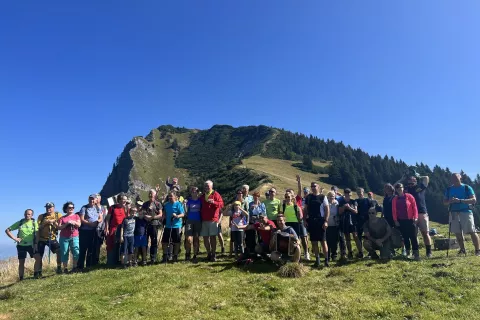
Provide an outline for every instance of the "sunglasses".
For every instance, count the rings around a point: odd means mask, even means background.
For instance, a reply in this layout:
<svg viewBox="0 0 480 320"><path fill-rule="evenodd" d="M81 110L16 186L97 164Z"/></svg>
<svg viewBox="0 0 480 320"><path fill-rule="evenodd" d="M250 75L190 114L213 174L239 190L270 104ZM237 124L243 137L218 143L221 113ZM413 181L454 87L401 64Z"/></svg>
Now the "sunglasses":
<svg viewBox="0 0 480 320"><path fill-rule="evenodd" d="M288 196L285 196L285 199L290 199L292 197Z"/></svg>
<svg viewBox="0 0 480 320"><path fill-rule="evenodd" d="M269 193L275 193L275 191L269 191Z"/></svg>
<svg viewBox="0 0 480 320"><path fill-rule="evenodd" d="M396 189L403 189L405 187L402 186L398 186L400 187L396 187Z"/></svg>
<svg viewBox="0 0 480 320"><path fill-rule="evenodd" d="M318 186L316 185L311 185L311 188L316 188Z"/></svg>
<svg viewBox="0 0 480 320"><path fill-rule="evenodd" d="M74 207L72 206L70 206L66 208L70 209L74 209Z"/></svg>

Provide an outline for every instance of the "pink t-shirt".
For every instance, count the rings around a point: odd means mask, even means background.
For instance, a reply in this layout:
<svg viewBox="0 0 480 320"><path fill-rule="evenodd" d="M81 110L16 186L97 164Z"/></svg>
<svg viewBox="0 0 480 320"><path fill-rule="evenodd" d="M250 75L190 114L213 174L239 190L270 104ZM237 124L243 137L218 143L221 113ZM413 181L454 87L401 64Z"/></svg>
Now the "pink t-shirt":
<svg viewBox="0 0 480 320"><path fill-rule="evenodd" d="M68 225L68 226L61 230L60 232L60 236L66 238L70 238L79 236L78 226ZM71 220L75 221L80 222L80 218L79 215L75 214L70 214L72 215L67 215L62 217L59 219L59 223L63 225L64 224Z"/></svg>

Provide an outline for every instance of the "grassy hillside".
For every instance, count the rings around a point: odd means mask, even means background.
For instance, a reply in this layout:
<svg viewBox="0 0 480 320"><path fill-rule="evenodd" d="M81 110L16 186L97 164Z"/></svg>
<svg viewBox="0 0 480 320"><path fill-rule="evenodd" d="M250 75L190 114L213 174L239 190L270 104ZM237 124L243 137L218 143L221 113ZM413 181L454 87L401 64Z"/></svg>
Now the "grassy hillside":
<svg viewBox="0 0 480 320"><path fill-rule="evenodd" d="M297 279L280 278L276 273L276 267L267 263L257 262L247 267L236 267L229 258L222 258L219 262L193 264L181 262L173 265L159 265L121 270L100 269L83 274L57 276L51 271L46 272L46 278L41 280L26 280L21 283L10 284L3 276L0 282L0 319L74 319L91 318L100 319L236 319L248 317L254 319L465 319L477 319L480 312L478 297L480 293L480 275L477 271L480 266L480 257L457 257L451 250L451 258L445 259L445 251L434 252L434 258L417 262L396 259L386 264L369 260L353 261L349 264L319 270L311 268L305 277ZM445 233L445 227L434 225ZM471 255L473 248L469 242L468 248Z"/></svg>

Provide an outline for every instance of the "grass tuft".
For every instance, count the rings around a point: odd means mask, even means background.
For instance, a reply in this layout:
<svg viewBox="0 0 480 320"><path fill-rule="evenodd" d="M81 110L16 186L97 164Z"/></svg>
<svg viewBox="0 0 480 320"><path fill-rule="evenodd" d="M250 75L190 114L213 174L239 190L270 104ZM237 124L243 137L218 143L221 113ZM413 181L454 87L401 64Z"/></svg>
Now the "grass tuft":
<svg viewBox="0 0 480 320"><path fill-rule="evenodd" d="M288 263L284 265L278 270L278 274L280 277L289 278L300 278L306 275L308 271L308 270L303 264L297 263Z"/></svg>

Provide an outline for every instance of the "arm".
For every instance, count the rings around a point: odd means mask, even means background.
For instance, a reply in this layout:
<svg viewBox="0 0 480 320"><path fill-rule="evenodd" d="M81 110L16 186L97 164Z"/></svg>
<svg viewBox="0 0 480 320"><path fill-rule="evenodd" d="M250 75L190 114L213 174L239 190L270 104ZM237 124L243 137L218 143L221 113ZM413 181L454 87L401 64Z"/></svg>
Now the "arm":
<svg viewBox="0 0 480 320"><path fill-rule="evenodd" d="M9 238L10 238L17 243L20 243L22 239L14 236L11 231L15 230L16 229L11 230L11 227L5 230L5 232Z"/></svg>
<svg viewBox="0 0 480 320"><path fill-rule="evenodd" d="M63 223L63 220L59 220L59 225L57 229L60 230L61 230L65 229L68 225L67 223Z"/></svg>
<svg viewBox="0 0 480 320"><path fill-rule="evenodd" d="M245 218L246 216L246 223L248 226L249 220L249 215L248 211L247 211L242 208L239 209L242 211L242 214Z"/></svg>
<svg viewBox="0 0 480 320"><path fill-rule="evenodd" d="M426 187L428 187L429 181L429 177L427 176L420 176L419 179L422 184Z"/></svg>
<svg viewBox="0 0 480 320"><path fill-rule="evenodd" d="M297 194L300 198L302 194L302 190L301 179L300 175L298 175L296 176L297 184Z"/></svg>
<svg viewBox="0 0 480 320"><path fill-rule="evenodd" d="M391 236L391 228L387 223L387 232L383 238L379 239L379 242L383 243L384 242Z"/></svg>
<svg viewBox="0 0 480 320"><path fill-rule="evenodd" d="M392 201L392 216L395 223L397 223L397 218L396 203L397 199L395 196Z"/></svg>
<svg viewBox="0 0 480 320"><path fill-rule="evenodd" d="M330 205L327 204L326 207L324 204L324 210L325 214L324 221L325 219L323 227L325 230L328 226L328 221L330 214Z"/></svg>

